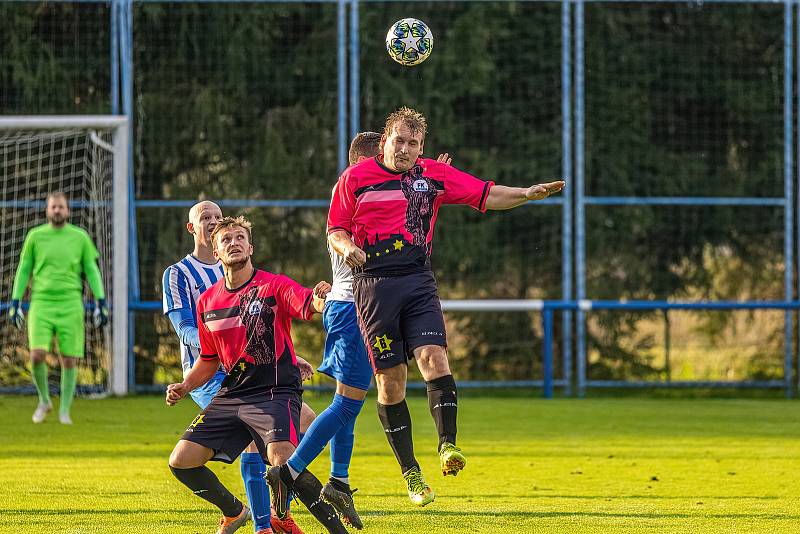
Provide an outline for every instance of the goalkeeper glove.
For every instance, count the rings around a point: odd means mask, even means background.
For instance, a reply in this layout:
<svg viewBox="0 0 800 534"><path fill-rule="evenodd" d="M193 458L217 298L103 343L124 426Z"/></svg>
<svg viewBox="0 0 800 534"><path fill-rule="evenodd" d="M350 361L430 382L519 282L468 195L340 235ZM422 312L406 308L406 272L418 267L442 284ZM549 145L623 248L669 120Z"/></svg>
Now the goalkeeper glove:
<svg viewBox="0 0 800 534"><path fill-rule="evenodd" d="M21 304L19 300L12 300L9 307L8 312L8 316L12 323L17 329L21 330L24 326L25 320Z"/></svg>
<svg viewBox="0 0 800 534"><path fill-rule="evenodd" d="M103 327L107 325L109 320L109 313L108 309L106 305L105 299L99 299L96 304L94 308L92 316L94 328L98 328Z"/></svg>

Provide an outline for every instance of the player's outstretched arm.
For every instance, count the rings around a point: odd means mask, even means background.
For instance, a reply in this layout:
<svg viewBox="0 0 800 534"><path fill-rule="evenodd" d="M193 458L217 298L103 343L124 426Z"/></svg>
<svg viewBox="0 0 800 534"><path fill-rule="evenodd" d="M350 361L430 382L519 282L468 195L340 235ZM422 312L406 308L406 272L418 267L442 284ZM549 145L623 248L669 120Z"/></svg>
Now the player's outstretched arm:
<svg viewBox="0 0 800 534"><path fill-rule="evenodd" d="M328 238L329 242L335 251L344 258L345 262L351 267L358 267L364 264L366 260L366 253L356 245L352 240L349 234L345 231L339 230L329 234Z"/></svg>
<svg viewBox="0 0 800 534"><path fill-rule="evenodd" d="M213 359L201 359L197 360L185 377L183 382L170 384L167 388L166 395L166 403L171 406L176 404L182 398L193 390L208 382L214 375L219 368L219 360L215 358Z"/></svg>
<svg viewBox="0 0 800 534"><path fill-rule="evenodd" d="M546 183L538 184L526 188L512 187L498 185L494 185L490 190L485 205L486 209L493 210L504 210L514 208L533 200L541 200L549 196L562 190L565 184L564 180Z"/></svg>

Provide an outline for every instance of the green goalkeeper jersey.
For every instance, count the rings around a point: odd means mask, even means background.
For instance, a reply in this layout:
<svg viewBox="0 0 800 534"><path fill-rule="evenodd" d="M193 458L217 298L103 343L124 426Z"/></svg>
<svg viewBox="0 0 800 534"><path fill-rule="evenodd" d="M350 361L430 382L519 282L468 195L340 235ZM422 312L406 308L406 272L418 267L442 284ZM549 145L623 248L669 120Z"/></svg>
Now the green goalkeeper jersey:
<svg viewBox="0 0 800 534"><path fill-rule="evenodd" d="M57 228L49 224L44 224L33 229L26 235L12 291L12 300L22 300L31 274L33 274L31 300L70 300L83 297L83 273L96 299L104 299L105 295L101 275L97 264L98 252L88 233L79 227L66 223L63 227Z"/></svg>

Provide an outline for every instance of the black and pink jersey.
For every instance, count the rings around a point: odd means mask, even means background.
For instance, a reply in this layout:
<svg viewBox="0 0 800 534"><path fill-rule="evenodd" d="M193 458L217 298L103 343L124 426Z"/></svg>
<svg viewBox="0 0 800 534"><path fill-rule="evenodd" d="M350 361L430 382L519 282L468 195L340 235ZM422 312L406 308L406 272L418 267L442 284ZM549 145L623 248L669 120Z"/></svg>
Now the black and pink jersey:
<svg viewBox="0 0 800 534"><path fill-rule="evenodd" d="M355 244L365 251L367 259L361 270L365 273L380 276L401 275L430 269L431 243L438 211L442 204L466 204L485 212L485 203L493 183L482 180L448 165L429 159L418 159L409 171L395 172L384 167L379 156L347 168L340 177L334 189L327 224L328 233L343 230L350 234Z"/></svg>
<svg viewBox="0 0 800 534"><path fill-rule="evenodd" d="M227 289L224 277L201 295L197 303L197 311L201 349L200 356L203 360L219 359L228 375L216 397L239 398L267 394L301 390L301 379L291 337L291 320L295 318L309 320L314 313L312 290L304 287L287 277L256 269L248 282L235 290Z"/></svg>

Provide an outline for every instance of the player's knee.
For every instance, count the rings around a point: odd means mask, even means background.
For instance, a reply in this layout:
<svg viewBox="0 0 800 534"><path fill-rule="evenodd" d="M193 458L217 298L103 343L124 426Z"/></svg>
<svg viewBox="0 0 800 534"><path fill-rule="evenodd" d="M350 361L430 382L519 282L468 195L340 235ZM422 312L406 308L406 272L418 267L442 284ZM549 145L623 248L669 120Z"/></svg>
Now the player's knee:
<svg viewBox="0 0 800 534"><path fill-rule="evenodd" d="M169 458L169 467L176 469L182 469L187 467L182 463L182 458L180 452L177 447L172 451L172 452Z"/></svg>
<svg viewBox="0 0 800 534"><path fill-rule="evenodd" d="M444 347L436 346L423 347L416 357L418 366L426 379L434 378L450 374L449 369L449 364L446 351Z"/></svg>
<svg viewBox="0 0 800 534"><path fill-rule="evenodd" d="M184 444L184 440L180 440L171 453L169 460L169 465L171 468L182 469L187 469L200 466L205 463L202 459L195 457L198 455L192 453Z"/></svg>
<svg viewBox="0 0 800 534"><path fill-rule="evenodd" d="M303 403L301 408L300 417L300 428L301 432L305 433L309 427L316 417L316 413L314 412L312 408L305 403Z"/></svg>
<svg viewBox="0 0 800 534"><path fill-rule="evenodd" d="M385 405L397 404L405 398L405 384L394 380L383 380L378 382L378 402Z"/></svg>
<svg viewBox="0 0 800 534"><path fill-rule="evenodd" d="M280 442L272 442L268 444L268 458L271 465L281 465L286 463L291 456L295 449L295 447L290 441L282 441Z"/></svg>

